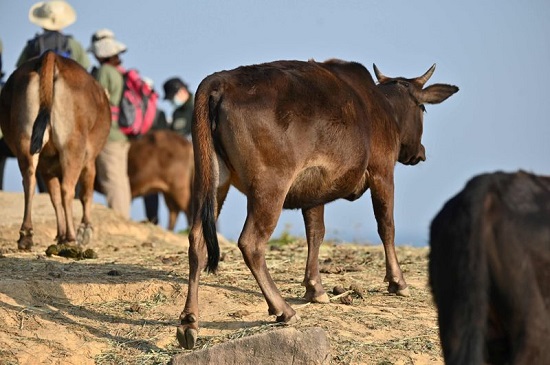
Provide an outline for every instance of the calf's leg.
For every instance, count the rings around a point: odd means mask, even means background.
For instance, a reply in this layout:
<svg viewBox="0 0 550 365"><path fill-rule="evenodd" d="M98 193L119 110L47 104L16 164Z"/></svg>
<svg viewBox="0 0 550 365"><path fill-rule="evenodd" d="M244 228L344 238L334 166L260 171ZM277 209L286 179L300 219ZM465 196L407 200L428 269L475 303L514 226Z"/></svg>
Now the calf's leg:
<svg viewBox="0 0 550 365"><path fill-rule="evenodd" d="M310 209L303 209L302 212L304 218L306 230L306 235L308 246L308 254L303 284L306 288L306 292L304 297L308 302L321 303L329 303L329 298L322 285L319 269L318 259L320 247L323 241L325 233L324 218L324 204Z"/></svg>

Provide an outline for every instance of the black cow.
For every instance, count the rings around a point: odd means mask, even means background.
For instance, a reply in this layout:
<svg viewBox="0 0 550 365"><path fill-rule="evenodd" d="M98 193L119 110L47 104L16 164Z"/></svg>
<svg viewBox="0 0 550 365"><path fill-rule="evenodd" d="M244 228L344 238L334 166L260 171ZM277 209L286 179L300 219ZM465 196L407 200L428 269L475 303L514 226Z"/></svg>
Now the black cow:
<svg viewBox="0 0 550 365"><path fill-rule="evenodd" d="M431 223L430 245L429 280L437 307L441 341L446 364L481 364L485 362L493 364L550 364L550 177L541 177L521 171L516 173L498 173L480 175L470 180L462 191L446 203Z"/></svg>

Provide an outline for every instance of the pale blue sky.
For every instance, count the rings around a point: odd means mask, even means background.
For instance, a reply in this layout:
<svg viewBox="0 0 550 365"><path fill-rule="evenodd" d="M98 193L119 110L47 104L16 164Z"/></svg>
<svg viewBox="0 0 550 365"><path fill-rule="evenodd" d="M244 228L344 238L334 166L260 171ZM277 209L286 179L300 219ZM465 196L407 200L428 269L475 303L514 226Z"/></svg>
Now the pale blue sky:
<svg viewBox="0 0 550 365"><path fill-rule="evenodd" d="M460 87L460 91L442 104L426 107L424 141L428 160L414 167L396 166L396 243L426 245L430 221L446 200L460 190L468 179L478 173L497 170L513 171L521 168L536 173L550 175L550 122L550 3L546 0L516 1L371 1L367 0L345 1L307 0L297 1L227 0L142 2L125 0L71 1L78 15L78 21L65 30L87 46L93 31L104 27L112 29L129 50L123 57L126 67L137 67L142 74L152 78L158 87L168 78L175 75L183 77L194 91L204 76L219 70L280 59L323 60L334 57L363 63L370 71L374 62L386 75L412 77L422 75L434 62L438 67L429 83L451 83ZM368 191L360 200L354 202L340 201L329 204L326 210L327 237L346 241L379 242ZM4 70L10 74L24 44L39 29L28 21L28 10L34 1L0 0L0 38L4 41ZM220 232L235 240L240 233L246 212L246 202L241 194L232 189L220 218ZM299 236L305 235L300 211L284 211L275 234L287 229ZM13 159L7 166L6 190L21 191L20 175ZM144 217L142 200L138 199L133 202L132 217L138 221ZM179 217L177 229L186 227L184 216ZM162 224L167 223L164 205L161 214ZM171 106L162 104L168 113Z"/></svg>

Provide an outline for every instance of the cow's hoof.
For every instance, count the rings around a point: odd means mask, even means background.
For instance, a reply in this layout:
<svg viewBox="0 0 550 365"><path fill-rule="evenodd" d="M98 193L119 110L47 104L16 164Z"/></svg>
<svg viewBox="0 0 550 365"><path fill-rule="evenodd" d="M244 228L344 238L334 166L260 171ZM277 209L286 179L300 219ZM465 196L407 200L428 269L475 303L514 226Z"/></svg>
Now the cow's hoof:
<svg viewBox="0 0 550 365"><path fill-rule="evenodd" d="M18 248L19 250L30 251L33 245L33 234L32 230L27 232L21 231L20 232L20 237L18 241Z"/></svg>
<svg viewBox="0 0 550 365"><path fill-rule="evenodd" d="M292 324L298 322L300 318L299 317L296 313L296 312L292 311L294 312L290 315L288 315L282 314L276 317L276 322L286 324Z"/></svg>
<svg viewBox="0 0 550 365"><path fill-rule="evenodd" d="M325 304L330 303L330 299L328 295L325 293L320 294L322 295L315 296L315 294L306 292L304 299L308 302L321 304Z"/></svg>
<svg viewBox="0 0 550 365"><path fill-rule="evenodd" d="M411 295L408 287L405 287L405 288L397 290L396 295L405 297L409 297Z"/></svg>
<svg viewBox="0 0 550 365"><path fill-rule="evenodd" d="M388 286L388 292L391 294L395 294L399 296L408 297L410 296L410 291L407 285L405 283L405 285L401 287L398 283L394 283L390 282Z"/></svg>
<svg viewBox="0 0 550 365"><path fill-rule="evenodd" d="M91 225L81 224L78 229L76 239L77 244L81 245L85 245L89 244L92 240L93 234L93 228Z"/></svg>
<svg viewBox="0 0 550 365"><path fill-rule="evenodd" d="M176 336L180 346L186 349L193 349L195 345L196 341L198 337L198 330L191 328L183 326L185 325L181 325L177 327L177 331Z"/></svg>

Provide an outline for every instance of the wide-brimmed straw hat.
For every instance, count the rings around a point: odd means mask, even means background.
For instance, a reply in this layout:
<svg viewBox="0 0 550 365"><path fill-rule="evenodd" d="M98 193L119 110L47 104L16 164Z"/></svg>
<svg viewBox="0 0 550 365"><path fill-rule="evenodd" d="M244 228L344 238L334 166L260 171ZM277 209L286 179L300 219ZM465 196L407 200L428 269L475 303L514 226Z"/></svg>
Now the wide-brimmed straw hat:
<svg viewBox="0 0 550 365"><path fill-rule="evenodd" d="M108 58L117 55L126 51L127 49L126 45L119 41L115 39L114 32L108 29L101 29L92 34L91 44L87 51L94 54L98 58Z"/></svg>
<svg viewBox="0 0 550 365"><path fill-rule="evenodd" d="M76 13L70 4L64 1L52 0L54 1L47 1L36 3L30 8L29 15L29 20L33 23L47 30L56 31L60 30L70 25L76 21Z"/></svg>

